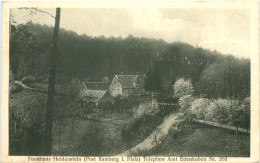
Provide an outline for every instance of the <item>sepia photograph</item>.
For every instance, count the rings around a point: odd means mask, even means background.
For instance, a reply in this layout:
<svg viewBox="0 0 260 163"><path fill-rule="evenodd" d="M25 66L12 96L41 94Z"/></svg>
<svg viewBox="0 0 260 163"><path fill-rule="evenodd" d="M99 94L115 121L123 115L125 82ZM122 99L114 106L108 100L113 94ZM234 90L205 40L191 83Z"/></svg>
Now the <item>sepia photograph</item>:
<svg viewBox="0 0 260 163"><path fill-rule="evenodd" d="M146 162L162 161L227 161L229 157L236 158L259 158L251 154L259 145L259 80L259 59L255 52L252 31L254 27L252 16L251 3L246 3L245 7L240 3L235 7L209 7L205 4L201 7L167 7L167 1L161 5L140 5L136 2L132 6L123 5L119 7L110 5L96 7L92 5L83 7L55 5L35 5L30 3L8 7L8 19L3 22L8 30L6 56L8 56L5 77L2 72L2 78L7 78L6 92L1 95L6 97L6 129L7 156L27 156L25 161L49 161L47 156L53 156L51 161L82 161L93 156L93 161L110 162L141 162L140 157ZM253 108L252 101L257 101ZM210 157L217 157L217 160Z"/></svg>

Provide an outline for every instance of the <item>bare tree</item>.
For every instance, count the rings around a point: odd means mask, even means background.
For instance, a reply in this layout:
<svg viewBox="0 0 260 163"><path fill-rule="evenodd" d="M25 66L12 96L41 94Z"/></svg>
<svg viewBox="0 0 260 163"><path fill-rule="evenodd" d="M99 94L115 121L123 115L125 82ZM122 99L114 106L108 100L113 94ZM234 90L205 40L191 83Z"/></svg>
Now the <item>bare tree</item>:
<svg viewBox="0 0 260 163"><path fill-rule="evenodd" d="M56 14L55 21L55 25L53 34L51 51L50 58L50 63L49 76L48 87L47 104L46 108L45 127L44 146L44 154L47 155L51 155L52 151L52 136L53 118L54 102L55 90L56 70L57 47L58 43L59 26L60 22L60 8L56 8Z"/></svg>

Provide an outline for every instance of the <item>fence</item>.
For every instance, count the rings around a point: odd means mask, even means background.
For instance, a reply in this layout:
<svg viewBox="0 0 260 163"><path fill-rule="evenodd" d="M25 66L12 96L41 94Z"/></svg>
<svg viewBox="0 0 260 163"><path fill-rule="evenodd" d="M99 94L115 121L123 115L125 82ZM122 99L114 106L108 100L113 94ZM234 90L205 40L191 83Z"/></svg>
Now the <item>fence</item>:
<svg viewBox="0 0 260 163"><path fill-rule="evenodd" d="M196 119L195 122L206 124L213 126L227 129L234 130L236 131L237 127L223 124L218 123L209 121L207 121ZM241 132L246 133L250 133L250 132L249 128L248 130L243 128L238 128L238 131Z"/></svg>

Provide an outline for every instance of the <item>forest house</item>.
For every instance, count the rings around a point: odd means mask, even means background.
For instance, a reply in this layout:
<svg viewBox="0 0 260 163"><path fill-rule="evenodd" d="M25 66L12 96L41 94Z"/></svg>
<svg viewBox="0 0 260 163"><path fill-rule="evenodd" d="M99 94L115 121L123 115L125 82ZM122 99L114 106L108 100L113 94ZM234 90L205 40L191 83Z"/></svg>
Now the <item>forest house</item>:
<svg viewBox="0 0 260 163"><path fill-rule="evenodd" d="M142 95L146 94L146 91L144 89L144 85L145 75L115 75L115 77L113 79L109 88L109 91L112 96L123 95L123 96L134 95Z"/></svg>

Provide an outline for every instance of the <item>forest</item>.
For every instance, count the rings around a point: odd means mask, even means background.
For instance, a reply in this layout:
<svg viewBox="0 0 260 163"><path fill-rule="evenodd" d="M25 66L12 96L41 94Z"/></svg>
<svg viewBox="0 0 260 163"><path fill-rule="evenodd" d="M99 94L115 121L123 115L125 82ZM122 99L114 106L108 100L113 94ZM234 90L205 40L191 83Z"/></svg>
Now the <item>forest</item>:
<svg viewBox="0 0 260 163"><path fill-rule="evenodd" d="M95 37L85 35L79 35L72 31L61 29L59 36L57 67L57 82L63 83L69 81L74 77L76 77L83 81L101 81L104 76L108 76L110 81L115 74L146 74L147 78L145 84L145 90L169 94L173 92L173 85L178 78L190 79L195 89L195 94L210 98L232 98L243 99L250 95L250 59L246 58L237 58L231 55L224 55L219 52L192 46L186 43L180 42L169 43L161 40L146 38L138 38L130 35L125 38L118 37L118 38L113 37L107 38L103 36ZM48 77L49 57L53 27L29 22L23 25L11 25L10 42L10 70L14 79L21 79L26 76L32 75L40 82L46 82Z"/></svg>

